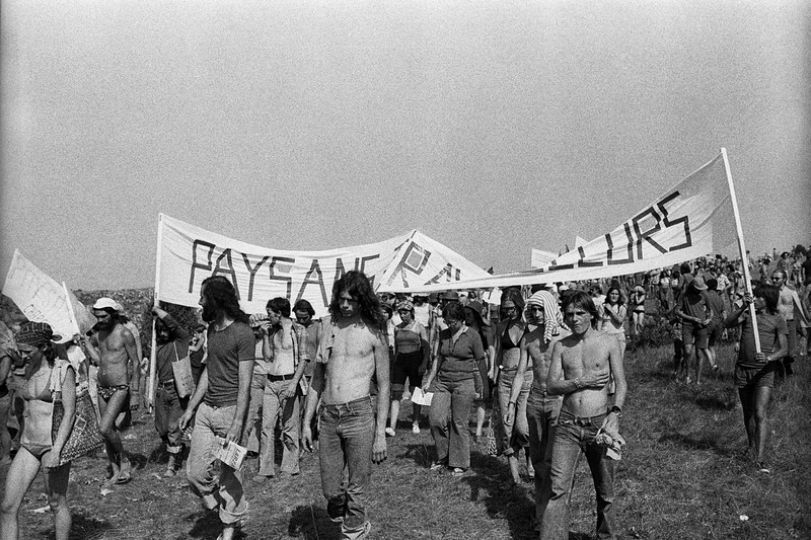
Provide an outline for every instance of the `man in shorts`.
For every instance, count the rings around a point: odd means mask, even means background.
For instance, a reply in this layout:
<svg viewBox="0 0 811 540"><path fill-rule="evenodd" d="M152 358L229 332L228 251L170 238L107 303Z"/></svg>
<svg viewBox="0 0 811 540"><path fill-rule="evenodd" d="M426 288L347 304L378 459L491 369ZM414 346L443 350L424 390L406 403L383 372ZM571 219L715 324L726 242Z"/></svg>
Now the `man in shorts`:
<svg viewBox="0 0 811 540"><path fill-rule="evenodd" d="M708 350L709 334L709 328L713 315L706 292L708 288L701 276L696 276L691 281L681 298L676 310L676 315L681 318L684 350L688 373L685 383L690 384L689 367L692 362L695 366L695 381L697 385L701 383L701 359L705 358L710 362Z"/></svg>
<svg viewBox="0 0 811 540"><path fill-rule="evenodd" d="M773 386L776 366L787 353L787 329L786 322L777 311L779 295L778 289L770 285L761 285L754 290L754 295L744 294L743 305L732 312L725 322L728 327L738 325L739 318L743 316L740 344L735 370L735 379L743 409L744 423L748 441L748 453L757 465L759 472L766 473L770 472L763 459L767 435L766 417L768 404ZM755 347L754 332L749 307L753 302L755 307L757 326L761 352L757 352Z"/></svg>
<svg viewBox="0 0 811 540"><path fill-rule="evenodd" d="M96 332L89 338L79 337L80 344L93 363L98 364L98 402L100 417L100 430L105 439L106 451L111 474L108 480L108 484L125 484L131 480L131 465L123 448L121 432L130 425L132 412L136 411L140 404L140 361L138 357L135 337L125 325L120 317L120 305L110 298L102 297L97 300L91 309L98 322L94 328Z"/></svg>
<svg viewBox="0 0 811 540"><path fill-rule="evenodd" d="M788 334L788 348L787 353L780 366L778 366L778 374L789 376L793 374L792 363L795 361L793 356L797 346L798 336L797 322L801 320L804 324L808 324L808 318L805 313L802 303L796 291L787 284L786 273L780 269L772 273L772 284L779 290L779 299L777 308L778 312L786 322Z"/></svg>

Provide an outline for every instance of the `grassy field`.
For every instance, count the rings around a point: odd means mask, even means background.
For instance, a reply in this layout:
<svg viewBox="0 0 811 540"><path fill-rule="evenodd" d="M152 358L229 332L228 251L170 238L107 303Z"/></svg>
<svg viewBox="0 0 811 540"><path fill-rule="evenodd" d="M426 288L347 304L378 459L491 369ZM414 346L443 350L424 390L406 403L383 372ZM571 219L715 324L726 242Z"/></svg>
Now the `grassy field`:
<svg viewBox="0 0 811 540"><path fill-rule="evenodd" d="M670 376L670 347L644 348L626 354L629 389L621 431L629 443L618 468L616 484L619 528L623 538L670 539L764 539L811 538L811 485L809 439L809 367L801 365L796 376L776 388L771 405L770 474L760 473L740 456L745 444L740 408L730 376L734 353L730 344L721 353L722 376L697 387L676 383ZM414 436L405 422L395 438L389 440L389 460L374 469L368 506L374 539L519 539L535 537L530 529L533 495L530 482L510 493L498 489L509 475L506 460L487 456L483 447L474 447L471 473L461 478L427 471L434 453L428 429ZM73 516L72 539L214 539L218 534L218 520L204 514L182 478L162 479L164 464L150 416L143 415L128 435L126 446L137 465L132 483L103 496L99 493L106 463L101 454L77 461L71 474L70 500ZM315 454L303 457L301 476L278 479L260 488L246 481L251 516L243 534L250 539L306 538L327 540L338 536L335 526L326 519ZM580 461L572 500L571 539L592 538L595 520L593 488L586 464ZM39 476L20 511L24 538L52 538L51 523ZM248 460L246 477L251 477L257 464ZM405 405L401 418L409 418L410 406Z"/></svg>

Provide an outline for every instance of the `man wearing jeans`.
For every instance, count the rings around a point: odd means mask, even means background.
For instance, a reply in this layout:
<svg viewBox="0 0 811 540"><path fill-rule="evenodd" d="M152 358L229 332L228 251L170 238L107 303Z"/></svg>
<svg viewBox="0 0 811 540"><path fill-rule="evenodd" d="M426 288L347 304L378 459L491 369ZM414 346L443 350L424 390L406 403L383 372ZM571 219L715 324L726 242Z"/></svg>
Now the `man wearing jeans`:
<svg viewBox="0 0 811 540"><path fill-rule="evenodd" d="M228 442L240 443L248 405L254 358L255 340L247 315L240 309L234 286L223 276L211 276L202 282L200 304L203 308L202 319L209 323L208 338L208 360L195 392L179 422L181 431L188 426L198 405L188 461L187 478L193 490L202 498L204 507L209 510L218 509L220 519L223 524L222 540L231 540L245 517L248 507L243 491L241 470L236 470L217 460L218 447Z"/></svg>
<svg viewBox="0 0 811 540"><path fill-rule="evenodd" d="M547 291L537 291L526 301L526 318L528 323L526 331L520 342L520 357L505 415L505 425L512 424L514 417L522 412L518 404L522 388L528 379L531 383L525 409L529 430L530 458L535 471L535 481L536 521L539 528L549 495L549 474L551 455L551 432L560 411L562 401L560 396L548 396L547 382L552 352L555 344L569 332L561 328L562 316L554 297Z"/></svg>
<svg viewBox="0 0 811 540"><path fill-rule="evenodd" d="M334 283L330 307L331 321L325 323L302 424L302 442L306 451L313 451L313 439L310 425L320 397L322 404L319 420L319 454L323 493L327 500L327 511L332 520L341 524L342 538L350 540L365 538L372 526L366 516L363 498L371 474L371 462L380 462L386 458L385 428L389 399L389 367L388 346L382 329L386 326L379 309L379 303L366 276L362 272L350 271ZM376 409L369 391L373 375L378 385Z"/></svg>
<svg viewBox="0 0 811 540"><path fill-rule="evenodd" d="M540 540L567 539L569 521L568 500L576 465L581 452L585 453L591 472L597 496L597 533L599 538L615 538L613 499L614 461L606 453L607 448L599 442L598 432L602 431L616 441L619 437L619 421L627 389L621 354L617 340L594 329L600 315L588 294L579 291L567 297L564 303L564 321L573 333L555 344L549 371L547 390L550 395L564 395L561 411L553 437L550 475L551 494L542 518ZM608 383L612 375L615 382L614 405L609 402Z"/></svg>

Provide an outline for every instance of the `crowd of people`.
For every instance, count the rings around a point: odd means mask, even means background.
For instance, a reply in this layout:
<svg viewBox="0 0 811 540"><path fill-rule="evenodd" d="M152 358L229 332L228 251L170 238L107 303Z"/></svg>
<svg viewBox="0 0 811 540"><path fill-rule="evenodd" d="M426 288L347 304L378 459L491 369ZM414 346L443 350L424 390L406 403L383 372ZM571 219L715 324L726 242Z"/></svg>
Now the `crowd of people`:
<svg viewBox="0 0 811 540"><path fill-rule="evenodd" d="M806 250L800 247L776 257L743 262L707 257L647 274L598 281L505 288L495 309L476 290L425 294L376 294L365 274L351 270L335 281L328 315L318 320L308 300L268 299L265 313L247 314L241 308L232 282L219 275L203 280L200 297L201 319L191 327L180 323L167 306L157 303L151 308L155 327L154 425L168 456L164 476L176 476L184 465L188 482L207 510L216 511L222 524L221 539L230 540L246 517L248 502L243 487L249 466L233 467L218 461L218 449L229 442L244 445L256 463L251 481L263 485L278 476L300 474L301 453L317 451L327 512L346 539L366 538L371 528L364 504L373 463L387 459L387 438L400 437L401 402L418 393L430 397L429 411L412 401L410 431L417 436L427 426L436 451L429 469L459 477L469 474L472 443L487 443L488 452L505 457L511 473L502 486L507 490L520 483L522 470L535 482L535 525L542 539L567 538L569 496L579 455L585 454L596 492L598 537L613 538L617 530L614 507L614 470L624 444L620 426L627 389L623 362L628 341L639 344L652 320L671 328L674 351L673 374L689 384L701 384L703 366L718 371L717 345L724 335L738 342L734 380L740 395L751 459L766 474L766 409L775 381L792 375L795 355L806 356L811 303L811 269ZM77 396L92 394L108 463L107 485L126 484L133 476L121 435L142 400L140 334L113 298L98 298L91 309L98 322L91 333L63 340L44 322L22 322L0 342L0 466L9 466L0 513L0 537L19 538L17 515L24 496L38 471L43 468L58 540L67 538L71 524L66 495L71 463L59 459L74 422ZM77 366L66 360L70 347L78 348L89 361ZM12 440L6 425L16 426L18 448L11 461ZM746 287L742 263L752 272L752 292ZM64 414L54 427L55 403ZM276 466L276 444L281 444L281 464Z"/></svg>

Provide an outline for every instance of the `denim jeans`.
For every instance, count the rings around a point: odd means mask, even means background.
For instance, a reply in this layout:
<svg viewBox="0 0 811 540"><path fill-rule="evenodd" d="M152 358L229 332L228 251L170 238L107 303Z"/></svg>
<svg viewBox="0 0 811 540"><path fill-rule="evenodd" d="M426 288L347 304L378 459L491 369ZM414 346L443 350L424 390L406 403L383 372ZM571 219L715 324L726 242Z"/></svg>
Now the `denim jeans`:
<svg viewBox="0 0 811 540"><path fill-rule="evenodd" d="M198 409L192 434L190 453L187 463L187 478L193 490L201 497L206 508L213 509L219 507L219 517L223 524L241 524L246 516L248 504L243 492L241 471L232 468L216 460L218 445L215 437L225 437L234 417L236 405L213 407L202 402Z"/></svg>
<svg viewBox="0 0 811 540"><path fill-rule="evenodd" d="M562 397L547 397L546 393L533 387L527 400L527 416L529 435L530 459L535 470L535 485L536 519L540 524L550 495L550 469L552 454L552 445L553 429L558 417L562 403Z"/></svg>
<svg viewBox="0 0 811 540"><path fill-rule="evenodd" d="M371 472L372 452L375 435L375 423L374 410L371 397L367 396L344 404L322 405L319 417L319 453L322 489L327 502L327 513L332 520L342 520L342 530L344 537L351 538L362 530L366 522L366 515L364 505L364 493L368 485Z"/></svg>
<svg viewBox="0 0 811 540"><path fill-rule="evenodd" d="M613 482L615 465L613 460L606 457L605 448L596 444L594 440L605 416L605 414L589 418L578 418L563 410L560 415L553 436L550 477L551 485L551 495L543 515L540 538L544 540L568 539L569 514L568 509L568 500L576 465L581 452L585 454L592 476L596 492L597 506L597 537L613 539L615 530L613 502L614 498Z"/></svg>
<svg viewBox="0 0 811 540"><path fill-rule="evenodd" d="M522 387L515 406L514 421L512 425L504 424L501 434L503 439L498 446L506 456L512 455L529 444L529 431L527 417L527 401L533 378L532 370L527 370L524 375ZM500 420L503 424L503 417L507 410L511 395L513 382L517 370L503 370L499 373L497 391L501 416Z"/></svg>
<svg viewBox="0 0 811 540"><path fill-rule="evenodd" d="M262 428L260 441L259 470L260 475L274 476L275 472L275 427L279 416L282 428L281 439L283 443L283 453L280 471L292 474L299 474L299 434L301 418L298 395L296 394L290 398L283 398L282 393L291 385L289 380L272 381L268 378L264 385L262 411Z"/></svg>
<svg viewBox="0 0 811 540"><path fill-rule="evenodd" d="M253 372L250 389L250 397L242 439L246 447L249 451L258 453L260 448L259 438L262 430L261 415L265 382L267 378L266 374Z"/></svg>
<svg viewBox="0 0 811 540"><path fill-rule="evenodd" d="M161 384L157 387L155 397L155 426L159 435L166 445L168 454L177 454L181 452L183 445L183 433L179 427L179 421L188 403L188 397L179 399L175 386L171 384Z"/></svg>
<svg viewBox="0 0 811 540"><path fill-rule="evenodd" d="M448 467L466 469L470 467L470 446L469 417L475 394L475 388L473 378L456 382L436 380L433 385L434 395L432 399L429 416L431 433L435 443L438 463L446 463Z"/></svg>

